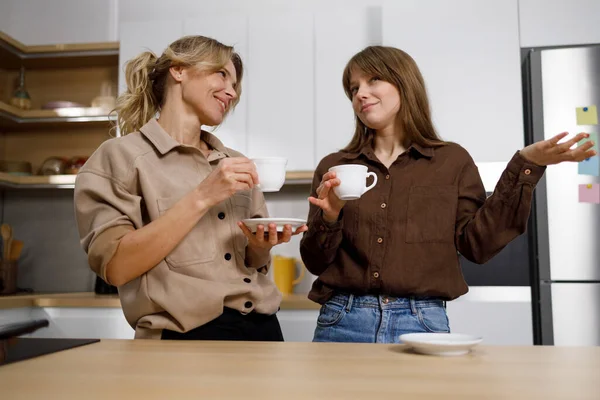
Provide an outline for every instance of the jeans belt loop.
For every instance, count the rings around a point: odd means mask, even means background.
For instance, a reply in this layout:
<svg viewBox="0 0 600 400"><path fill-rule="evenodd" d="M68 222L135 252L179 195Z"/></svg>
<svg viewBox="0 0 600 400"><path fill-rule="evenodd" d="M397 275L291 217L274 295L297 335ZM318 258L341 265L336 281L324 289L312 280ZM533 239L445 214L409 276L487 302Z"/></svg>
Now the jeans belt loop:
<svg viewBox="0 0 600 400"><path fill-rule="evenodd" d="M350 312L352 308L352 304L354 299L354 295L353 294L349 294L348 297L345 309L346 309L346 312Z"/></svg>
<svg viewBox="0 0 600 400"><path fill-rule="evenodd" d="M414 316L415 315L417 314L417 310L416 301L414 297L412 295L409 299L410 306L411 312Z"/></svg>

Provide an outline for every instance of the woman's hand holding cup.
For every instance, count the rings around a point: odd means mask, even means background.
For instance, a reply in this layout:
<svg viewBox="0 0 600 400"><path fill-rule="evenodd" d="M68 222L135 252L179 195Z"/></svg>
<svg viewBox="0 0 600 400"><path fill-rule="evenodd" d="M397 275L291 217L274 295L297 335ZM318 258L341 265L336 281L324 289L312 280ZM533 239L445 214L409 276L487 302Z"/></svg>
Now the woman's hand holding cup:
<svg viewBox="0 0 600 400"><path fill-rule="evenodd" d="M333 222L337 221L342 208L345 205L346 201L340 200L334 192L333 188L340 185L341 181L337 177L335 172L330 171L323 175L321 182L316 191L318 198L312 196L308 198L310 203L319 207L323 210L323 218L328 222Z"/></svg>

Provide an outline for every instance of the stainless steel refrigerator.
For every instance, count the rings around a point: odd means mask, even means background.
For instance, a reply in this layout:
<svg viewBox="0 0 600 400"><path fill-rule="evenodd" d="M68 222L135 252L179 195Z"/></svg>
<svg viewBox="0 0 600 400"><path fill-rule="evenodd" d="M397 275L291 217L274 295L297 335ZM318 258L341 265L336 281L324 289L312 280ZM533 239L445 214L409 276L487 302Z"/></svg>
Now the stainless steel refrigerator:
<svg viewBox="0 0 600 400"><path fill-rule="evenodd" d="M532 270L531 278L535 344L563 345L600 345L600 204L579 202L579 185L598 184L600 180L598 176L580 174L578 163L563 163L548 167L544 177L536 189L533 209ZM565 131L575 134L579 132L600 133L600 125L579 125L575 109L595 105L600 106L600 45L563 48L539 49L523 49L523 63L525 122L528 143L546 139Z"/></svg>

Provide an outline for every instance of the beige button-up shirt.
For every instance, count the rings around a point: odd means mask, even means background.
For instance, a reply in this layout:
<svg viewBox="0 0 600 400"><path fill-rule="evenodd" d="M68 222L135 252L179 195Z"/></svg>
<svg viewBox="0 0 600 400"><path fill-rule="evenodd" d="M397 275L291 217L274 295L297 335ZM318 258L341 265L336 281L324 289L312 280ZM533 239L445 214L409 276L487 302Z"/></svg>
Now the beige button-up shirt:
<svg viewBox="0 0 600 400"><path fill-rule="evenodd" d="M118 288L123 311L128 322L136 331L135 338L160 338L163 329L185 332L215 319L228 307L246 313L255 311L266 315L277 312L282 296L272 281L265 275L271 259L251 260L246 256L247 239L236 224L241 219L268 216L263 194L257 189L240 192L210 209L177 247L160 263L143 275ZM121 238L134 229L139 229L157 219L206 178L222 158L243 156L237 152L226 147L212 134L202 131L202 138L214 149L207 159L199 149L180 144L163 130L156 120L152 119L137 132L104 142L94 153L78 174L75 186L75 209L82 246L88 255L89 265L94 272L106 280L106 266L115 253Z"/></svg>

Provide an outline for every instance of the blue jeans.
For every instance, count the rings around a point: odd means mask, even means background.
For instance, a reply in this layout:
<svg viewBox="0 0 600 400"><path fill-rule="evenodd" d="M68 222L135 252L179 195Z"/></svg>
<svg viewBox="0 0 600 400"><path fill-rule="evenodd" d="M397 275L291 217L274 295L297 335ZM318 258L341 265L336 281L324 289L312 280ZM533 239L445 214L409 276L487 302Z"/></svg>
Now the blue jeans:
<svg viewBox="0 0 600 400"><path fill-rule="evenodd" d="M395 298L387 296L376 296L372 295L360 296L336 294L321 307L314 335L313 342L351 342L374 343L399 343L399 336L406 333L429 332L450 332L449 323L443 301L435 298Z"/></svg>

